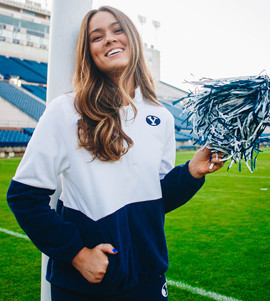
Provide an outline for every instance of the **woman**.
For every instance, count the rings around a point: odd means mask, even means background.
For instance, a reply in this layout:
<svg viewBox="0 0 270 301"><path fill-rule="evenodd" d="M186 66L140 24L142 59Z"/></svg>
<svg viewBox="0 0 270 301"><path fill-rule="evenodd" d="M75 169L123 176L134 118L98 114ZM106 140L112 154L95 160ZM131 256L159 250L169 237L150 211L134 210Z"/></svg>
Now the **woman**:
<svg viewBox="0 0 270 301"><path fill-rule="evenodd" d="M164 274L168 267L168 259L164 231L164 214L184 204L200 189L204 182L204 175L218 169L223 165L218 158L213 158L214 167L210 169L210 151L206 149L196 153L190 162L174 168L175 157L174 121L171 114L157 102L153 80L145 65L142 43L136 29L128 17L118 10L110 7L102 7L98 10L92 10L84 17L79 35L76 56L76 68L74 76L74 92L62 96L53 101L41 118L24 156L10 185L7 197L10 206L20 225L38 248L50 257L47 273L47 280L51 282L52 292L52 300L101 300L114 301L133 300L150 301L167 300L166 282ZM55 192L58 175L61 179L62 191L58 204L57 213L49 207L50 196Z"/></svg>

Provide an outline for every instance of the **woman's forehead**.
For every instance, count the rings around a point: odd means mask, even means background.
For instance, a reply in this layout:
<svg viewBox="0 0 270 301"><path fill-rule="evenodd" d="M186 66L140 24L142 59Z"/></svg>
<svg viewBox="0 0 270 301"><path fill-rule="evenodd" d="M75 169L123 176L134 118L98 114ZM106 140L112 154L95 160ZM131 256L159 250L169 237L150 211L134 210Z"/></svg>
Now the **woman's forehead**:
<svg viewBox="0 0 270 301"><path fill-rule="evenodd" d="M104 28L115 24L119 22L118 21L114 15L109 12L105 11L100 11L96 13L91 19L88 26L89 32L94 31L92 30L102 29Z"/></svg>

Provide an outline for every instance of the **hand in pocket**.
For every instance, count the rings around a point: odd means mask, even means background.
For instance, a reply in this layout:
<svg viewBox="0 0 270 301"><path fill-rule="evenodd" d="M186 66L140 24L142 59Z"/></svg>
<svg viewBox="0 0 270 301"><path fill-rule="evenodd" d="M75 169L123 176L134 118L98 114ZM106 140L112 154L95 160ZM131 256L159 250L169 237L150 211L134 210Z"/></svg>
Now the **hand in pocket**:
<svg viewBox="0 0 270 301"><path fill-rule="evenodd" d="M103 279L108 267L109 262L107 254L111 254L115 255L118 251L110 244L98 244L94 249L83 248L74 258L72 262L73 266L80 272L85 279L92 283L100 283Z"/></svg>

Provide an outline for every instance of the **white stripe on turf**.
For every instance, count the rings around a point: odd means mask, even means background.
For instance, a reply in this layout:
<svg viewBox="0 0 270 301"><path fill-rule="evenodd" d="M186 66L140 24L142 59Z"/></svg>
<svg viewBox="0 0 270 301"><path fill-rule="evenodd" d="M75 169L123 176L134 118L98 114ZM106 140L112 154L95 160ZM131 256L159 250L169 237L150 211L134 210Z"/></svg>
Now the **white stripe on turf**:
<svg viewBox="0 0 270 301"><path fill-rule="evenodd" d="M205 296L215 300L224 301L240 301L240 300L229 297L223 296L219 294L213 292L209 292L203 289L195 287L193 287L187 284L181 282L177 282L172 280L167 280L167 284L173 286L175 286L181 289L189 291L194 294L197 294ZM11 231L0 227L0 232L3 232L10 235L25 239L30 240L28 236L26 235Z"/></svg>
<svg viewBox="0 0 270 301"><path fill-rule="evenodd" d="M29 240L30 240L28 236L26 235L15 232L2 228L0 228L0 231L8 234L11 235L21 238L23 238Z"/></svg>
<svg viewBox="0 0 270 301"><path fill-rule="evenodd" d="M194 294L198 294L203 296L208 297L211 299L222 301L241 301L239 300L234 298L221 295L214 292L210 292L203 289L197 287L193 287L189 285L182 282L177 282L172 280L168 280L167 278L167 284L171 286L175 286L181 289L186 290Z"/></svg>
<svg viewBox="0 0 270 301"><path fill-rule="evenodd" d="M222 174L211 174L211 176L220 177L231 177L246 178L255 179L253 178L262 179L269 179L270 177L268 176L255 176L254 174L246 175L241 175L239 171L239 174L228 174L230 173Z"/></svg>

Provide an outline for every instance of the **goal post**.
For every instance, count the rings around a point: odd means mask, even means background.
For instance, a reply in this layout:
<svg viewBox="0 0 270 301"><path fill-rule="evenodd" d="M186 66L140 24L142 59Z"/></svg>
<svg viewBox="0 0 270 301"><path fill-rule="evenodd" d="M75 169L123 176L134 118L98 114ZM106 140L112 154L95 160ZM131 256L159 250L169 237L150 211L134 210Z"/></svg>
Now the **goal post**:
<svg viewBox="0 0 270 301"><path fill-rule="evenodd" d="M74 70L76 44L81 22L86 13L92 8L92 0L53 0L51 10L50 33L48 65L47 90L47 105L56 97L73 90L72 83L72 78ZM47 266L48 258L45 254L42 254L41 281L41 301L51 301L50 283L45 279ZM57 200L61 192L61 186L60 181L58 181L56 193L51 198L50 206L55 209Z"/></svg>

